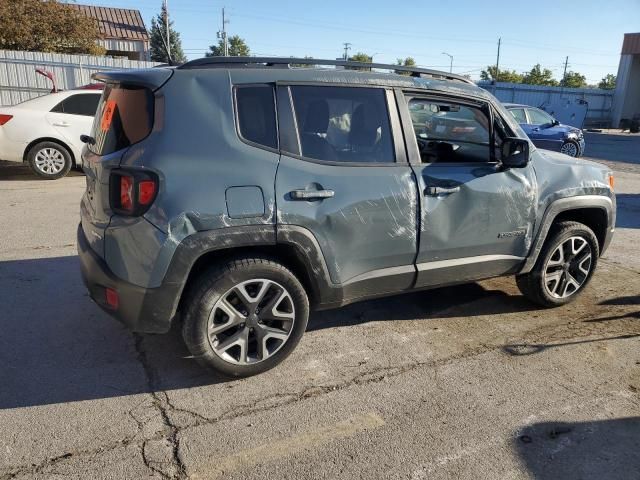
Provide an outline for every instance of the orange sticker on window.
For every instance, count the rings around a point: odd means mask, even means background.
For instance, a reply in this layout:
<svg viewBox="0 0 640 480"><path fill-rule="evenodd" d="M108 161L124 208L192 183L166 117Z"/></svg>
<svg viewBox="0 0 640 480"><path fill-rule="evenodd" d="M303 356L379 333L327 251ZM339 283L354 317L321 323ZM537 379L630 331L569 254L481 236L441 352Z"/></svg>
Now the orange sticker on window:
<svg viewBox="0 0 640 480"><path fill-rule="evenodd" d="M104 132L108 131L110 127L112 121L116 106L116 100L108 100L105 105L101 121L101 130Z"/></svg>

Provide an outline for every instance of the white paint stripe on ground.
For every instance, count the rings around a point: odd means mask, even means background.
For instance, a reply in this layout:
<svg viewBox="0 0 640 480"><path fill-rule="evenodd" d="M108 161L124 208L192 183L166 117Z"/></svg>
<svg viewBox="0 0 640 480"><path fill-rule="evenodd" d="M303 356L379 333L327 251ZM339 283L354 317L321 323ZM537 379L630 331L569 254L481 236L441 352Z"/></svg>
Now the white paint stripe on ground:
<svg viewBox="0 0 640 480"><path fill-rule="evenodd" d="M329 426L322 427L273 442L268 443L221 458L212 460L209 467L193 473L190 478L197 479L209 479L258 464L274 461L280 458L314 448L332 441L354 436L366 430L379 428L385 424L384 419L374 412L369 412Z"/></svg>

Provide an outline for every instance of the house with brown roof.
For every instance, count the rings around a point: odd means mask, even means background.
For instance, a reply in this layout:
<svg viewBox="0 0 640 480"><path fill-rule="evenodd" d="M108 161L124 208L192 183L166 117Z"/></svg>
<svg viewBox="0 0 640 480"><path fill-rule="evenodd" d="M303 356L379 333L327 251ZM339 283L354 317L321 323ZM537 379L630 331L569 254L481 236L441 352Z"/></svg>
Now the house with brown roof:
<svg viewBox="0 0 640 480"><path fill-rule="evenodd" d="M100 37L96 42L105 48L107 56L125 57L131 60L150 60L149 37L147 30L139 10L74 4L68 5L77 9L83 14L97 21Z"/></svg>

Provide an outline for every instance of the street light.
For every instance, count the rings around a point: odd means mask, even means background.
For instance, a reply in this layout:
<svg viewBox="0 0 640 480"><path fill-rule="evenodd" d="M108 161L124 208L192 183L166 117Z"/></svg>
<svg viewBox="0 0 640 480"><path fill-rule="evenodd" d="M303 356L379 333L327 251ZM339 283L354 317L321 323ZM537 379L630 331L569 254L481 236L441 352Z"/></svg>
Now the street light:
<svg viewBox="0 0 640 480"><path fill-rule="evenodd" d="M375 55L379 55L383 52L377 52L370 55L370 63L374 63L373 59Z"/></svg>
<svg viewBox="0 0 640 480"><path fill-rule="evenodd" d="M450 57L450 73L452 73L453 57L454 59L453 55L450 54L446 52L443 52L441 53Z"/></svg>

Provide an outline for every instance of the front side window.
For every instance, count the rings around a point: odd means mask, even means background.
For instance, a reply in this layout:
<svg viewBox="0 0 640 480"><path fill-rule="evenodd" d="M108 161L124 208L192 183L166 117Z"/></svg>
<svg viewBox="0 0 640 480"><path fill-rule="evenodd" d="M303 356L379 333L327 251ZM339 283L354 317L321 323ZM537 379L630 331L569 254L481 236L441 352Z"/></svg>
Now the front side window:
<svg viewBox="0 0 640 480"><path fill-rule="evenodd" d="M454 103L447 101L438 101L430 99L410 98L408 105L422 163L463 162L487 162L491 160L490 141L490 121L484 110L478 107Z"/></svg>
<svg viewBox="0 0 640 480"><path fill-rule="evenodd" d="M56 105L51 111L54 112L76 115L89 116L93 117L96 113L97 107L100 100L100 94L77 94L70 96Z"/></svg>
<svg viewBox="0 0 640 480"><path fill-rule="evenodd" d="M238 127L241 137L248 141L275 149L278 147L274 93L273 87L268 85L260 85L258 86L244 86L236 88L236 100L238 120Z"/></svg>
<svg viewBox="0 0 640 480"><path fill-rule="evenodd" d="M291 91L299 135L302 156L322 161L356 163L387 163L395 161L395 157L385 93L384 89L351 87L309 86L292 86Z"/></svg>
<svg viewBox="0 0 640 480"><path fill-rule="evenodd" d="M525 114L524 109L520 108L515 108L517 109L510 109L509 111L519 124L527 124L527 120Z"/></svg>
<svg viewBox="0 0 640 480"><path fill-rule="evenodd" d="M528 113L529 119L531 124L536 125L544 125L549 124L553 122L553 118L545 112L538 109L528 109Z"/></svg>
<svg viewBox="0 0 640 480"><path fill-rule="evenodd" d="M154 116L154 95L148 88L138 86L118 85L107 84L100 101L93 124L92 135L96 143L88 146L91 151L99 155L105 155L125 148L144 139L151 133Z"/></svg>

